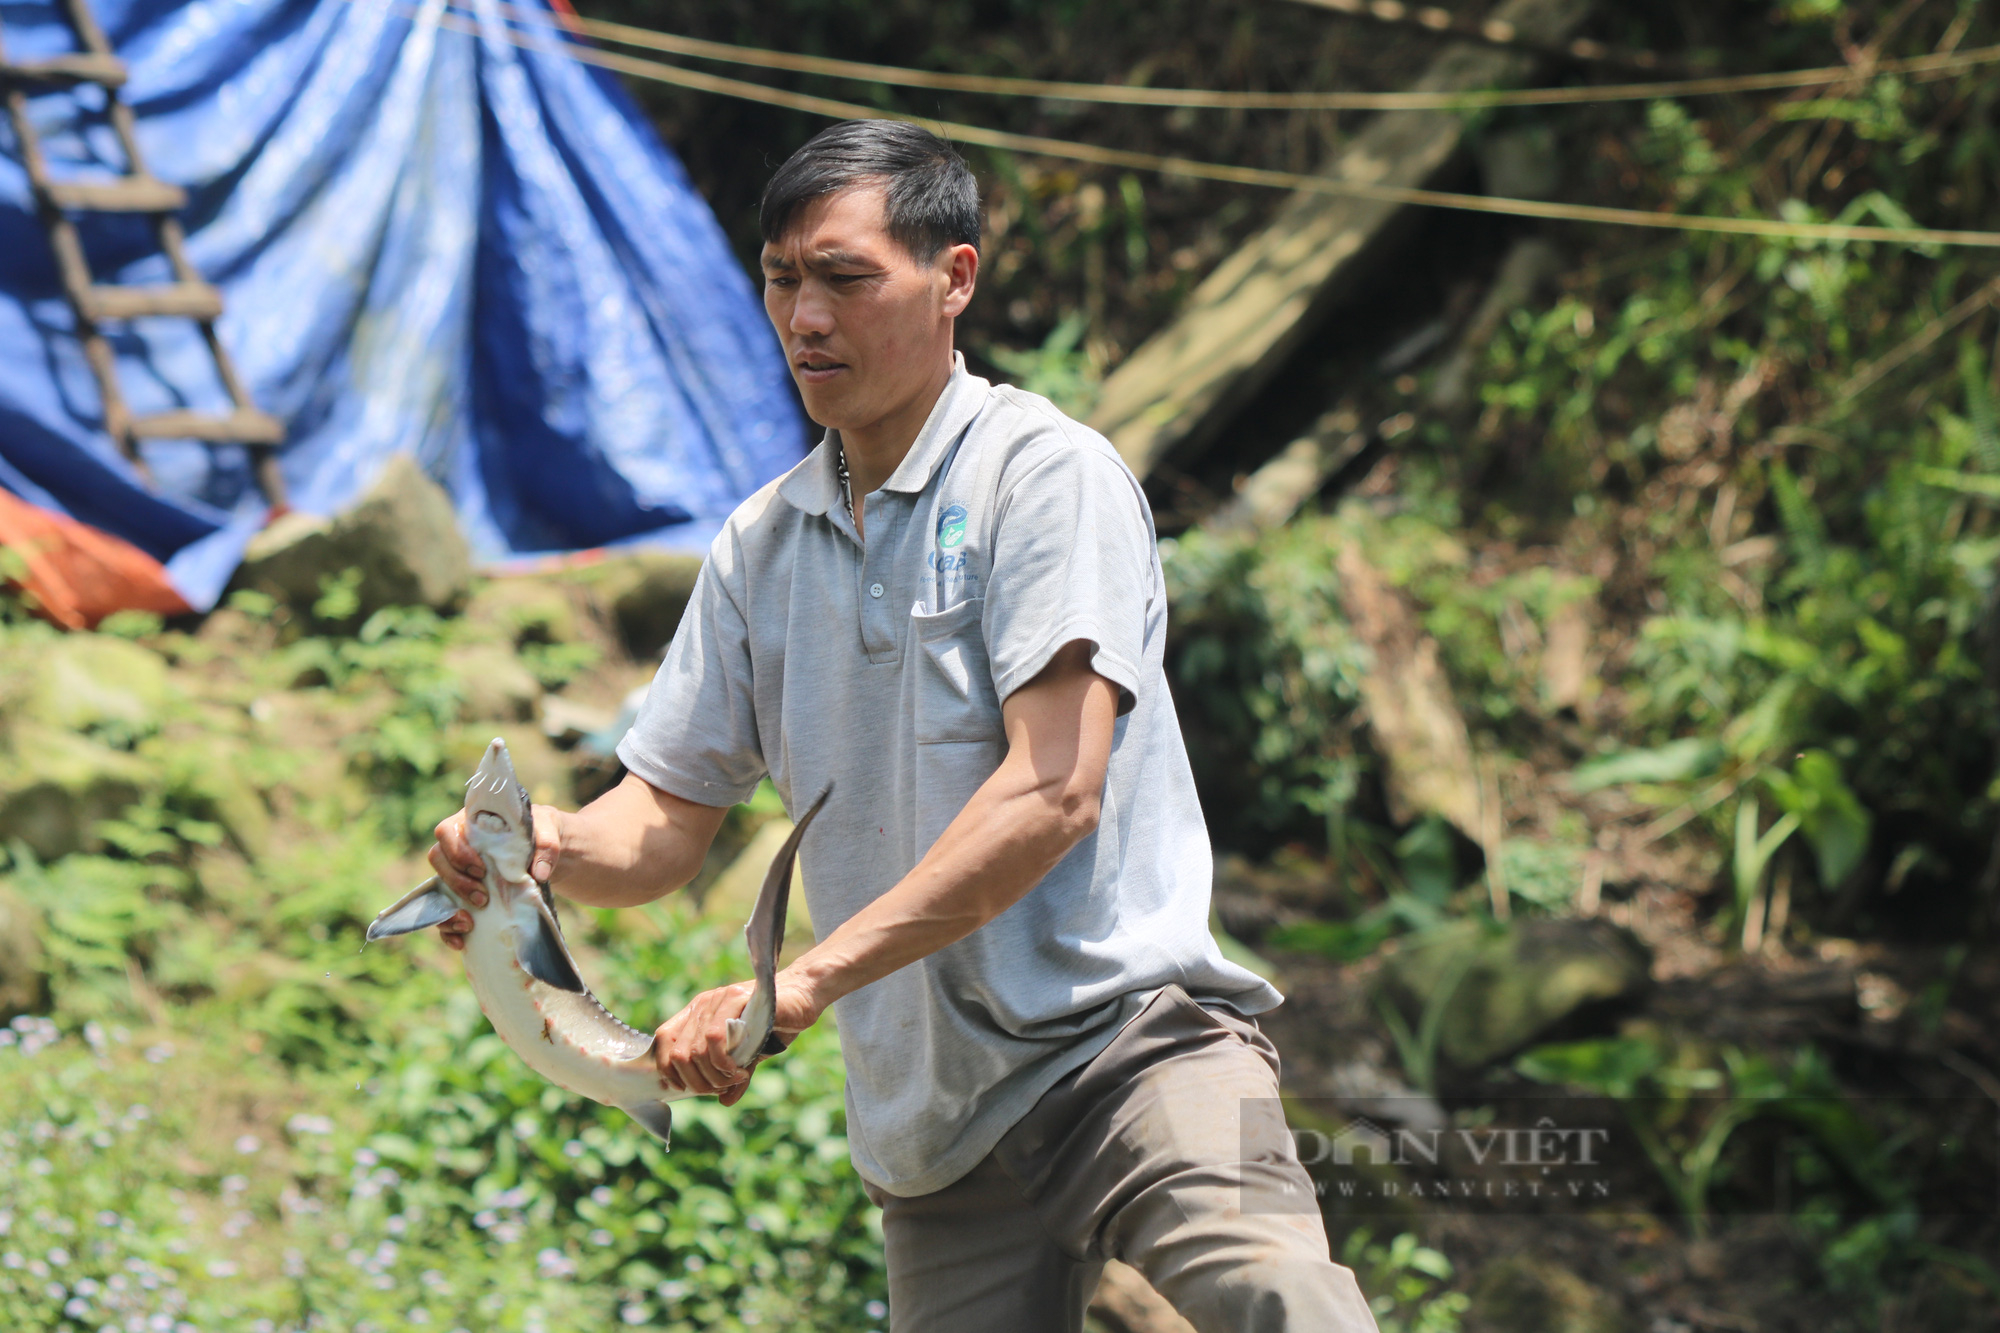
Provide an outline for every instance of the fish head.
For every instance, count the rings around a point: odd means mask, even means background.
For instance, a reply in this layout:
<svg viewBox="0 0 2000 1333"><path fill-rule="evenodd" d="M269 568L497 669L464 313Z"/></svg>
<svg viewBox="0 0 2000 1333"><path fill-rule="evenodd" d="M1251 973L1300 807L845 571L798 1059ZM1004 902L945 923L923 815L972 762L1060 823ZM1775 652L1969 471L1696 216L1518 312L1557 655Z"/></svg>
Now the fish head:
<svg viewBox="0 0 2000 1333"><path fill-rule="evenodd" d="M517 883L528 878L534 842L531 802L517 777L504 741L496 737L488 746L475 773L468 782L464 807L468 841L503 882Z"/></svg>

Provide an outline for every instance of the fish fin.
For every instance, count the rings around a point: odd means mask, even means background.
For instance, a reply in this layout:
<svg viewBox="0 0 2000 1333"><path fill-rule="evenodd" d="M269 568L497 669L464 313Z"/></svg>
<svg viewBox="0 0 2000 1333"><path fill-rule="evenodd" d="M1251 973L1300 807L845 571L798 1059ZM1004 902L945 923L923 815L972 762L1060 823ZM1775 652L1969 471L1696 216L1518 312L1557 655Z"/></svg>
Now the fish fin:
<svg viewBox="0 0 2000 1333"><path fill-rule="evenodd" d="M435 875L378 915L368 927L365 938L370 942L417 931L444 922L460 911L463 905Z"/></svg>
<svg viewBox="0 0 2000 1333"><path fill-rule="evenodd" d="M552 910L539 894L529 895L537 909L534 927L519 934L516 949L516 960L523 971L532 978L554 988L574 993L587 993L587 989L567 948Z"/></svg>
<svg viewBox="0 0 2000 1333"><path fill-rule="evenodd" d="M739 1024L729 1029L731 1060L747 1069L765 1052L775 1016L775 977L785 929L790 887L797 854L804 835L833 790L830 782L798 821L769 868L745 931L755 985Z"/></svg>
<svg viewBox="0 0 2000 1333"><path fill-rule="evenodd" d="M647 1102L622 1107L629 1115L666 1147L670 1146L670 1135L672 1123L671 1106L664 1102Z"/></svg>

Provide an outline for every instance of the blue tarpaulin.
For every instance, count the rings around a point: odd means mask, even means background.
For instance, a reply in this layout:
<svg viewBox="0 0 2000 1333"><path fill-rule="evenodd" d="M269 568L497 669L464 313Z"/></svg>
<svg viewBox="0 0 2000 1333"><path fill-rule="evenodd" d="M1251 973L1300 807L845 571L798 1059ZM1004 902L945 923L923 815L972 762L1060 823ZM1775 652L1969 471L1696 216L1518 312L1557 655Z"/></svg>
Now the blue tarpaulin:
<svg viewBox="0 0 2000 1333"><path fill-rule="evenodd" d="M466 536L484 561L642 541L700 548L737 502L802 456L806 436L779 349L751 286L702 197L612 76L562 56L547 9L475 0L456 5L359 0L93 0L94 10L131 75L124 89L152 173L187 188L190 257L228 303L218 329L257 402L289 428L280 462L293 508L331 515L360 495L392 452L408 451L452 491ZM142 446L154 482L144 483L101 428L101 409L10 130L0 132L0 487L129 540L159 560L190 605L212 605L266 511L242 448L160 440ZM228 408L196 324L153 318L111 327L122 387L134 412ZM35 97L30 109L57 177L102 179L125 169L94 88ZM81 215L85 246L100 281L163 282L170 274L145 218ZM51 0L0 0L8 57L21 61L74 48Z"/></svg>

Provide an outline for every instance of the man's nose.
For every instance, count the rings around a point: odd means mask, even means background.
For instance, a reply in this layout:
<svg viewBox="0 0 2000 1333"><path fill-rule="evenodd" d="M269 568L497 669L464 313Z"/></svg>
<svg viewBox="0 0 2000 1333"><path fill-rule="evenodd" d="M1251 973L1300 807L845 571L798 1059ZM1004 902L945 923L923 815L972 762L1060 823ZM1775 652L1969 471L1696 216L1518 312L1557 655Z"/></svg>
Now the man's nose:
<svg viewBox="0 0 2000 1333"><path fill-rule="evenodd" d="M808 279L799 286L788 326L794 334L825 336L834 330L832 304L823 284Z"/></svg>

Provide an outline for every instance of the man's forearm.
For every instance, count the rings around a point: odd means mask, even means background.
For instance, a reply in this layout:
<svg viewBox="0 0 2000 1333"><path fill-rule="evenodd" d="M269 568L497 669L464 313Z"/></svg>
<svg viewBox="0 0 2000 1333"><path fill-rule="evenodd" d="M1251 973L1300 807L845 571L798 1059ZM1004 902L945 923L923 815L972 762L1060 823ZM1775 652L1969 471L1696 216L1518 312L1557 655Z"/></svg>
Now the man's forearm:
<svg viewBox="0 0 2000 1333"><path fill-rule="evenodd" d="M649 902L685 886L698 873L725 811L675 798L628 774L619 785L578 811L558 813L559 850L550 888L577 903L603 907L626 907Z"/></svg>
<svg viewBox="0 0 2000 1333"><path fill-rule="evenodd" d="M907 876L786 969L787 977L808 990L814 1012L822 1012L836 999L967 936L1024 897L1097 824L1098 790L1083 792L1039 780L1029 766L1008 761L982 785L925 856Z"/></svg>
<svg viewBox="0 0 2000 1333"><path fill-rule="evenodd" d="M787 969L782 980L798 987L813 1018L840 997L965 937L1021 899L1079 842L1096 828L1115 718L1117 688L1090 669L1089 644L1080 641L1065 646L1037 678L1021 688L1002 706L1009 743L1007 756L909 874Z"/></svg>

